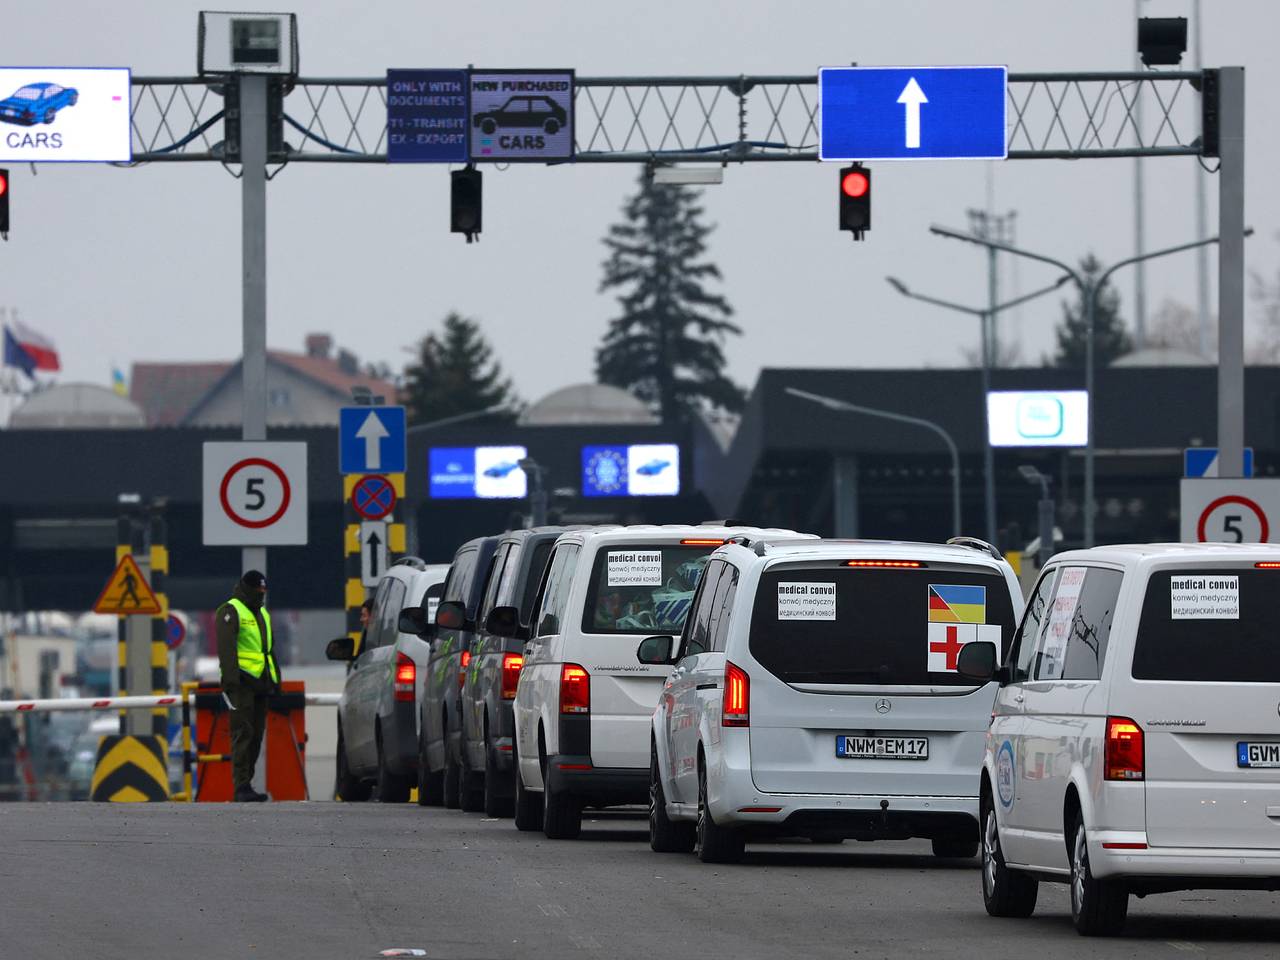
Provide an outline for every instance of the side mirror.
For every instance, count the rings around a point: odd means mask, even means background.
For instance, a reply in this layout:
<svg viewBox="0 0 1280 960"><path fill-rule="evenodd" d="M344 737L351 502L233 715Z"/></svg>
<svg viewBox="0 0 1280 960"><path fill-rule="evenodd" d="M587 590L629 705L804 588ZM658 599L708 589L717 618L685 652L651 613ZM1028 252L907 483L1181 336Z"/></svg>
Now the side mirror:
<svg viewBox="0 0 1280 960"><path fill-rule="evenodd" d="M637 649L637 659L641 664L650 665L669 665L673 662L671 658L674 639L670 636L652 636L642 640Z"/></svg>
<svg viewBox="0 0 1280 960"><path fill-rule="evenodd" d="M349 662L355 659L354 651L355 639L349 635L333 639L327 645L325 651L327 659L334 661L340 661Z"/></svg>
<svg viewBox="0 0 1280 960"><path fill-rule="evenodd" d="M423 607L406 607L399 612L398 627L400 632L409 634L422 635L426 630L428 625Z"/></svg>
<svg viewBox="0 0 1280 960"><path fill-rule="evenodd" d="M502 606L491 609L486 618L484 626L485 631L496 636L505 637L515 637L520 627L518 608L511 606Z"/></svg>
<svg viewBox="0 0 1280 960"><path fill-rule="evenodd" d="M455 601L444 601L439 604L436 613L435 624L439 629L455 630L464 628L467 620L465 608L462 603Z"/></svg>
<svg viewBox="0 0 1280 960"><path fill-rule="evenodd" d="M957 661L957 672L965 678L985 683L993 679L997 669L997 650L992 642L975 640L965 644L959 654Z"/></svg>

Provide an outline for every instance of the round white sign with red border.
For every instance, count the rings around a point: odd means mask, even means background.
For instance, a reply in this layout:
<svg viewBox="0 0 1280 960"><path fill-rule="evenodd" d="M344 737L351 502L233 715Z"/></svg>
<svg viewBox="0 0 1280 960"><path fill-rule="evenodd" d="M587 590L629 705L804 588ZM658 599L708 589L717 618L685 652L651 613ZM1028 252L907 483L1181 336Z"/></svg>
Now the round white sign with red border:
<svg viewBox="0 0 1280 960"><path fill-rule="evenodd" d="M203 544L208 545L247 546L302 545L307 543L306 443L289 442L246 442L205 442L203 457Z"/></svg>
<svg viewBox="0 0 1280 960"><path fill-rule="evenodd" d="M1271 542L1272 535L1280 529L1280 478L1257 479L1184 479L1181 483L1181 541L1186 542L1253 543Z"/></svg>

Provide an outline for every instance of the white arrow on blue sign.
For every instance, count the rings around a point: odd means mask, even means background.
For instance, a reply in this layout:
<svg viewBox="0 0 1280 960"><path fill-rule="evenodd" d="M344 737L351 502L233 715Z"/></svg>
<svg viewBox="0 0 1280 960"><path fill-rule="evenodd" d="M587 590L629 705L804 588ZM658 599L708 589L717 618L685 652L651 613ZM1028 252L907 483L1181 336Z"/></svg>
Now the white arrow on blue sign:
<svg viewBox="0 0 1280 960"><path fill-rule="evenodd" d="M404 406L358 406L342 408L340 412L340 472L344 474L399 473L406 470L406 416Z"/></svg>
<svg viewBox="0 0 1280 960"><path fill-rule="evenodd" d="M1007 68L1000 66L948 67L828 67L819 69L819 157L825 161L929 159L1006 159Z"/></svg>

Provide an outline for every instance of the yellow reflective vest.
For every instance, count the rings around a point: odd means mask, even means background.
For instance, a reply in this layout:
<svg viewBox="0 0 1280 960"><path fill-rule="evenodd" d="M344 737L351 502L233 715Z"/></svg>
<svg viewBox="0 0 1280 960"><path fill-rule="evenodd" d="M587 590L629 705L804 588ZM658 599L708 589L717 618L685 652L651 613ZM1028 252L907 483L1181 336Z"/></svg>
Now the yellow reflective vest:
<svg viewBox="0 0 1280 960"><path fill-rule="evenodd" d="M227 602L236 610L239 617L239 626L236 646L239 669L256 679L260 677L269 663L271 680L278 683L279 679L274 659L268 655L272 652L272 632L270 616L265 606L260 611L266 630L265 644L254 613L242 601L233 598Z"/></svg>

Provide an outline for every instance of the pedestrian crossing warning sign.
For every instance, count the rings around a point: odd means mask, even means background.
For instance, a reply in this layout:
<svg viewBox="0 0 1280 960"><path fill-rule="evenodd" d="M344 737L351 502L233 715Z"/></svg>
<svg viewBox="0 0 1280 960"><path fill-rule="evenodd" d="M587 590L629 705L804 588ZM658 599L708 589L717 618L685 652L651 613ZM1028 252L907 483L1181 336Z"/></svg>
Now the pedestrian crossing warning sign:
<svg viewBox="0 0 1280 960"><path fill-rule="evenodd" d="M137 564L130 555L124 555L120 561L93 607L94 613L128 615L126 614L158 615L161 611L159 602Z"/></svg>

